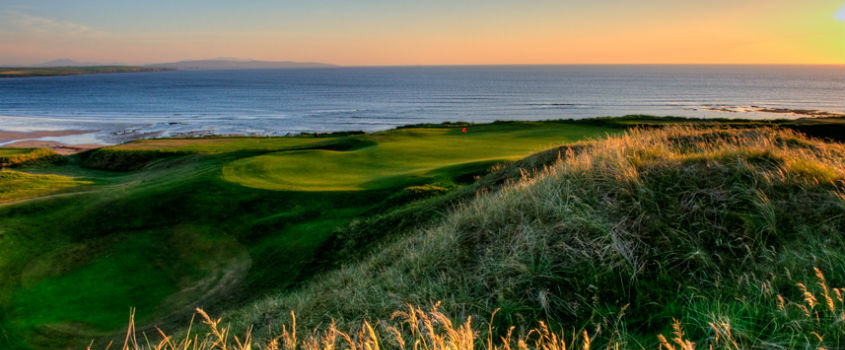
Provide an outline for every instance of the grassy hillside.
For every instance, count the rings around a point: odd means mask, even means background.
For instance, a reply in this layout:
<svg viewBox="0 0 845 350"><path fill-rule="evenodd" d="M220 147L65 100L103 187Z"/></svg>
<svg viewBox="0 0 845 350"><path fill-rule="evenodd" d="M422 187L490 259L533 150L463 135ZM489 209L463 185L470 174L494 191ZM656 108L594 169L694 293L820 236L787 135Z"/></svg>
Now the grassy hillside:
<svg viewBox="0 0 845 350"><path fill-rule="evenodd" d="M443 220L379 246L369 257L321 275L298 291L273 294L223 317L234 324L234 334L242 334L249 325L258 344L289 345L291 335L282 333L280 324L290 325L290 310L295 311L301 338L317 335L316 341L348 342L336 333L311 333L311 329L327 329L327 324L355 335L366 318L376 327L371 333L366 326L352 342L362 346L378 341L398 347L392 326L412 342L442 339L443 344L426 347L436 349L473 347L488 348L486 320L496 311L491 340L508 334L508 326L514 326L512 347L542 320L569 344L592 342L596 348L656 348L663 342L681 349L693 342L700 348L840 348L845 340L845 146L810 140L789 131L672 128L663 130L635 131L605 141L573 144L538 155L535 162L545 158L549 167L535 173L527 172L518 181L459 206ZM412 311L397 315L399 320L389 320L395 311L408 310L407 304L426 306L438 301L443 302L434 314ZM457 326L469 316L483 333L480 338ZM331 348L323 345L311 346L300 338L301 348ZM550 346L551 338L542 338L540 343ZM498 339L491 344L508 349ZM453 323L439 313L452 316ZM536 341L538 332L527 338ZM426 331L426 322L435 324Z"/></svg>
<svg viewBox="0 0 845 350"><path fill-rule="evenodd" d="M86 346L92 338L106 339L122 331L129 308L134 306L139 329L155 325L170 330L185 324L196 305L219 311L273 291L290 289L344 256L331 253L338 236L350 237L349 224L354 219L376 217L413 200L456 192L498 163L506 163L553 145L619 132L606 126L565 122L507 123L471 126L466 134L460 132L461 124L410 128L371 134L342 134L280 138L217 138L148 140L94 150L48 164L33 164L16 169L12 176L0 179L0 184L16 192L15 202L0 207L0 348L45 348ZM322 179L307 186L292 186L279 172L284 171L299 179ZM61 186L41 184L46 180L68 182L60 194L49 195L40 189L58 190ZM354 174L356 180L349 185L340 183L340 174ZM377 167L380 158L391 167Z"/></svg>
<svg viewBox="0 0 845 350"><path fill-rule="evenodd" d="M563 332L568 346L656 348L662 333L678 348L687 343L674 341L673 319L698 348L840 347L844 342L845 244L845 147L808 138L784 129L808 125L826 131L840 126L840 119L795 122L697 121L639 117L569 121L420 125L372 134L347 133L276 138L253 137L146 140L94 150L71 157L21 163L0 178L0 193L16 194L0 211L0 348L54 348L105 347L110 340L122 341L130 306L134 308L136 338L158 342L156 327L178 335L198 306L233 323L228 334L244 335L251 326L256 346L293 348L291 333L281 333L280 324L290 324L290 310L297 312L300 340L295 347L312 348L306 340L346 342L363 349L378 341L386 348L398 347L396 330L410 349L417 340L427 349L518 348L518 340L533 342L543 333L546 346ZM353 330L348 341L328 328L334 318L336 330ZM510 342L494 341L515 326ZM367 318L375 328L358 333ZM210 328L193 325L201 338ZM662 128L692 121L698 126ZM34 150L7 150L8 157ZM212 339L199 348L219 347ZM586 142L610 134L609 140ZM473 325L459 327L470 316Z"/></svg>

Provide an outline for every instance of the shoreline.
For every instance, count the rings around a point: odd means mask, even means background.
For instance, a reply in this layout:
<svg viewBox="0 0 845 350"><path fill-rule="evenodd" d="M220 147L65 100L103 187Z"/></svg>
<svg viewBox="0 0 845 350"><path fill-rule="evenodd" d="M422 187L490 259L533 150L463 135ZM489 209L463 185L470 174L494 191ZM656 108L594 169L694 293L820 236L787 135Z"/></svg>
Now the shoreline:
<svg viewBox="0 0 845 350"><path fill-rule="evenodd" d="M60 155L68 155L77 153L91 149L107 146L106 144L94 144L88 143L72 144L46 139L53 137L59 138L69 136L91 134L99 130L65 130L43 131L24 132L4 131L0 130L0 147L9 148L48 148Z"/></svg>
<svg viewBox="0 0 845 350"><path fill-rule="evenodd" d="M103 147L108 145L94 144L77 144L73 145L52 141L45 141L25 140L15 142L1 146L0 147L17 148L48 148L60 155L70 155L97 148Z"/></svg>
<svg viewBox="0 0 845 350"><path fill-rule="evenodd" d="M161 137L164 132L144 132L138 129L122 135L122 142L112 143L105 143L91 142L92 138L78 137L77 142L73 142L74 137L99 133L101 130L88 129L90 130L66 129L68 130L49 130L22 132L0 130L0 148L48 148L61 155L68 155L102 147L145 139L169 138L182 139L193 139L213 137L278 137L293 136L298 134L277 135L267 135L228 133L211 133L204 131L181 132ZM599 117L579 119L568 119L542 120L546 122L570 122L577 123L582 122L614 120L618 122L631 121L639 121L647 124L654 123L688 123L704 122L737 123L741 124L754 123L785 126L792 125L813 126L819 124L830 126L845 125L845 116L831 113L825 113L819 114L809 113L796 119L771 119L765 120L734 118L729 119L721 118L694 118L670 116L655 116L633 115L613 117ZM456 121L453 122L410 124L395 127L387 130L419 126L445 125L481 125L489 123L476 123ZM299 134L311 134L318 135L352 133L368 133L360 130L346 131L340 130L332 132L304 132ZM503 120L490 123L526 122L518 120ZM809 112L819 112L813 110Z"/></svg>
<svg viewBox="0 0 845 350"><path fill-rule="evenodd" d="M70 129L66 130L49 130L25 132L9 131L0 130L0 143L18 140L28 140L46 137L55 137L77 135L98 132L98 130L73 130Z"/></svg>

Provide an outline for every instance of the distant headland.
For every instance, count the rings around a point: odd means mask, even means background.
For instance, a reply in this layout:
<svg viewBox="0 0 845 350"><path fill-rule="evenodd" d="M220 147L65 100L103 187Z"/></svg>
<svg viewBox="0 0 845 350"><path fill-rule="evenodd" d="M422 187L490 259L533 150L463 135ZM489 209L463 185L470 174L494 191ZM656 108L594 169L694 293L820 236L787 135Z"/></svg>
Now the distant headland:
<svg viewBox="0 0 845 350"><path fill-rule="evenodd" d="M153 72L175 70L171 68L155 67L133 66L64 66L60 67L0 67L0 78L36 77L77 75L88 74L118 73Z"/></svg>
<svg viewBox="0 0 845 350"><path fill-rule="evenodd" d="M312 62L270 61L248 60L232 58L218 58L202 60L190 60L142 65L105 64L92 62L80 62L69 59L58 59L31 66L13 67L0 67L0 78L59 76L89 74L116 73L154 72L180 70L212 70L235 69L265 69L288 68L313 68L336 67L331 64Z"/></svg>

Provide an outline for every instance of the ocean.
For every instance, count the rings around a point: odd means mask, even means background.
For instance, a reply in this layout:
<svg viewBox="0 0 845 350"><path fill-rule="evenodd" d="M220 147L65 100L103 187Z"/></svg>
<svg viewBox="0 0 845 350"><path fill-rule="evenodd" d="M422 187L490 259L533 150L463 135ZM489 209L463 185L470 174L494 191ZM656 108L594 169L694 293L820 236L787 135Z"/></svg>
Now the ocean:
<svg viewBox="0 0 845 350"><path fill-rule="evenodd" d="M451 121L484 122L499 120L528 120L569 119L636 114L714 118L778 119L807 116L794 113L798 110L815 110L838 114L845 113L845 66L680 65L555 65L538 66L341 67L337 68L197 71L81 75L77 76L0 79L0 131L91 130L86 134L40 138L68 143L92 143L113 144L140 137L189 136L219 134L275 135L353 130L376 131L409 124Z"/></svg>

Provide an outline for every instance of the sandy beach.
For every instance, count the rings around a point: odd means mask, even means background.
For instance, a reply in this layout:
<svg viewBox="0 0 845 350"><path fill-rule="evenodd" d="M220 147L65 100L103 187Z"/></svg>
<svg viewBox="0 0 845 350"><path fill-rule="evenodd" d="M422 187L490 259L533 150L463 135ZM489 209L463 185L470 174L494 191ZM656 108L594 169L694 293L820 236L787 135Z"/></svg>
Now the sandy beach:
<svg viewBox="0 0 845 350"><path fill-rule="evenodd" d="M39 148L49 148L59 154L66 155L104 146L101 144L78 144L70 145L55 141L45 140L38 140L38 138L53 137L86 134L96 132L96 130L69 130L47 131L25 132L4 131L0 130L0 143L5 143L1 147Z"/></svg>

